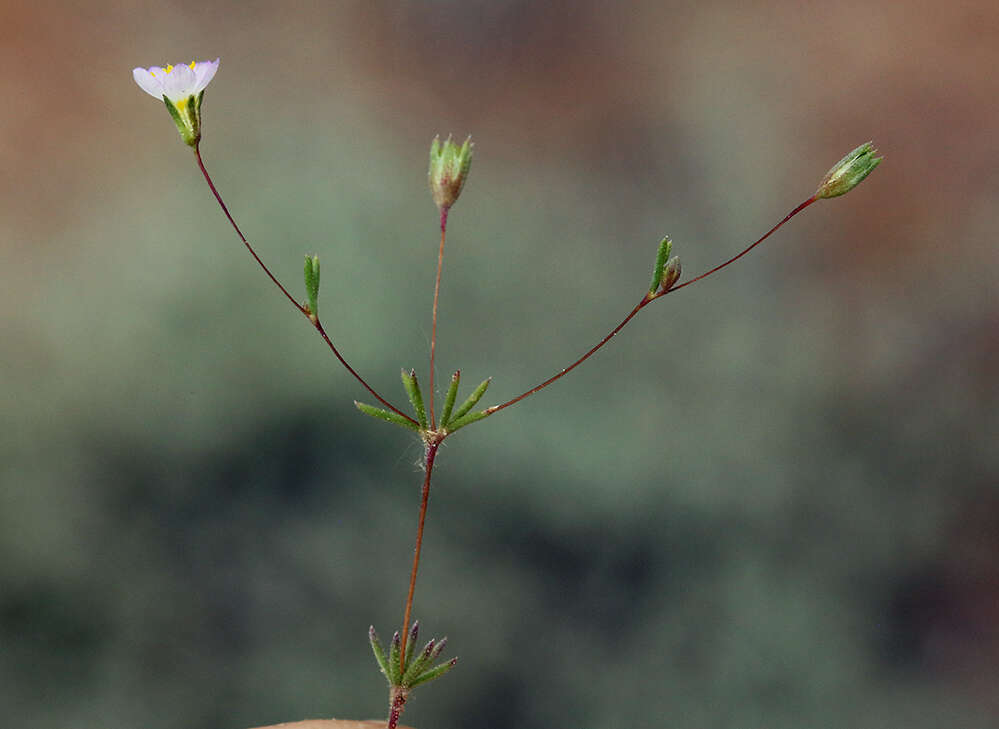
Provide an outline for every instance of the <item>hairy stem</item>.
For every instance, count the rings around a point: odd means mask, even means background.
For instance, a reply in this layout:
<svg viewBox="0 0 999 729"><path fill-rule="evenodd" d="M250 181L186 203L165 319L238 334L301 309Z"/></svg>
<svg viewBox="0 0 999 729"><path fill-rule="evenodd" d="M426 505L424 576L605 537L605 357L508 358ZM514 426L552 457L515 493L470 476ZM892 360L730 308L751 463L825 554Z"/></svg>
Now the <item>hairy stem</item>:
<svg viewBox="0 0 999 729"><path fill-rule="evenodd" d="M387 722L387 729L396 729L399 720L403 712L408 695L408 691L400 687L393 687L390 691L390 699L389 714Z"/></svg>
<svg viewBox="0 0 999 729"><path fill-rule="evenodd" d="M409 625L421 552L425 521L430 491L432 471L436 455L440 442L430 442L426 447L424 466L425 474L421 494L421 501L409 587L404 613L404 618L401 635L400 666L404 668Z"/></svg>

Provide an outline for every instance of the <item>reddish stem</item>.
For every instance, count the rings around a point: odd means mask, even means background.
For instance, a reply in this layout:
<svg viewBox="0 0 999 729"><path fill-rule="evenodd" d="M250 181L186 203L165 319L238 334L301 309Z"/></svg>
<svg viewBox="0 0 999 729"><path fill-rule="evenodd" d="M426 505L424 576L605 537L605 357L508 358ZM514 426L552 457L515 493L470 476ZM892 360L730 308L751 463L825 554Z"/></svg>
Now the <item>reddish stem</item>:
<svg viewBox="0 0 999 729"><path fill-rule="evenodd" d="M387 725L387 729L396 729L399 720L403 712L408 695L408 691L400 687L393 687L390 691L390 707Z"/></svg>
<svg viewBox="0 0 999 729"><path fill-rule="evenodd" d="M773 233L800 212L818 200L820 198L813 196L796 207L760 238L736 255L708 271L690 280L678 285L673 286L667 293L675 291L697 282L709 276L726 267L746 254L769 237Z"/></svg>
<svg viewBox="0 0 999 729"><path fill-rule="evenodd" d="M644 306L661 297L697 282L721 270L739 259L765 240L793 217L820 198L813 196L796 207L761 237L737 254L706 272L686 282L675 286L664 292L647 294L623 320L623 321L594 346L570 365L543 382L509 401L487 408L485 412L490 415L512 405L541 390L567 374L595 353L616 335Z"/></svg>
<svg viewBox="0 0 999 729"><path fill-rule="evenodd" d="M401 635L400 665L404 670L409 624L421 551L424 528L430 490L432 470L440 441L427 443L425 454L425 476L422 488L420 508L408 594L405 606L404 617Z"/></svg>
<svg viewBox="0 0 999 729"><path fill-rule="evenodd" d="M435 396L434 387L436 329L437 325L439 292L441 280L443 255L445 242L447 220L449 208L443 207L440 213L440 221L441 233L437 266L436 280L434 292L432 316L432 333L430 347L429 397L430 421L430 426L432 430L436 429L434 405Z"/></svg>
<svg viewBox="0 0 999 729"><path fill-rule="evenodd" d="M298 311L307 317L339 361L379 402L415 424L415 420L398 409L383 398L353 369L336 348L317 317L310 313L308 309L297 301L276 278L257 254L242 232L232 216L214 184L203 162L199 147L195 146L194 151L198 165L206 181L219 205L242 242L254 259L271 280Z"/></svg>
<svg viewBox="0 0 999 729"><path fill-rule="evenodd" d="M570 365L540 384L505 403L487 408L486 413L491 414L510 406L546 387L570 372L599 350L623 328L642 308L653 300L650 296L646 295L616 327L594 346Z"/></svg>

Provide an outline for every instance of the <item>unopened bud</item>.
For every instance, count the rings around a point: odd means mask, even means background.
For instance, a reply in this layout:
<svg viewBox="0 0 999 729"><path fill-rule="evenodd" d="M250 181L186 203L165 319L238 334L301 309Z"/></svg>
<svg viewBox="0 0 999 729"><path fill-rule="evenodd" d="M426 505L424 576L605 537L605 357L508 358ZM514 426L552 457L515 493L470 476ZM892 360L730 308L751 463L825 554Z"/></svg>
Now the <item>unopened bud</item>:
<svg viewBox="0 0 999 729"><path fill-rule="evenodd" d="M872 143L868 142L859 146L848 154L829 170L816 191L816 198L830 198L842 195L850 191L866 178L884 158L874 156L877 152Z"/></svg>
<svg viewBox="0 0 999 729"><path fill-rule="evenodd" d="M470 135L460 147L449 137L442 144L438 136L433 140L430 153L429 182L434 201L441 211L449 209L459 197L468 175L472 158L472 145Z"/></svg>
<svg viewBox="0 0 999 729"><path fill-rule="evenodd" d="M668 260L664 266L659 291L662 293L669 291L676 283L679 279L682 271L679 257L674 256Z"/></svg>

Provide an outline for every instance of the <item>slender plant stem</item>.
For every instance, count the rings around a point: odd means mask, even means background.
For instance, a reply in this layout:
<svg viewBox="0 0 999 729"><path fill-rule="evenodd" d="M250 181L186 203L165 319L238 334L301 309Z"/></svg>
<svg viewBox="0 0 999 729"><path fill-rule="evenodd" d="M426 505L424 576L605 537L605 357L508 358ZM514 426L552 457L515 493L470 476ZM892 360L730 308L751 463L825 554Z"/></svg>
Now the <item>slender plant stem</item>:
<svg viewBox="0 0 999 729"><path fill-rule="evenodd" d="M204 165L199 146L195 146L194 151L198 165L210 189L228 220L251 255L271 280L299 312L308 316L308 312L285 288L277 279L259 257L238 226L220 195Z"/></svg>
<svg viewBox="0 0 999 729"><path fill-rule="evenodd" d="M405 606L404 617L401 636L400 664L404 669L409 624L422 545L425 521L430 491L432 471L436 455L440 442L431 442L426 446L424 467L425 475L421 495L421 501L408 594Z"/></svg>
<svg viewBox="0 0 999 729"><path fill-rule="evenodd" d="M446 229L449 208L443 207L440 214L440 225L441 231L438 260L433 302L432 319L432 331L430 347L429 398L430 424L432 430L436 429L434 402L435 398L434 387L435 357L436 334L438 311L438 304L442 270L443 255L445 243Z"/></svg>
<svg viewBox="0 0 999 729"><path fill-rule="evenodd" d="M518 396L501 404L487 408L486 413L491 414L510 406L541 390L566 375L594 354L616 335L642 308L653 300L650 295L646 295L616 327L611 331L598 343L571 364L543 382Z"/></svg>
<svg viewBox="0 0 999 729"><path fill-rule="evenodd" d="M543 382L509 401L487 408L485 412L490 415L514 404L538 392L570 372L594 354L612 339L640 310L653 301L673 292L699 281L723 269L739 259L765 240L797 214L819 199L813 196L796 207L762 236L734 256L704 273L686 282L674 286L664 292L646 294L643 298L619 324L594 346L571 364Z"/></svg>
<svg viewBox="0 0 999 729"><path fill-rule="evenodd" d="M717 272L738 260L769 237L793 217L818 200L818 198L814 196L800 204L789 213L761 237L753 243L734 256L704 273L690 280L672 287L667 293L671 293L697 282Z"/></svg>
<svg viewBox="0 0 999 729"><path fill-rule="evenodd" d="M415 424L415 420L398 409L379 395L349 364L340 353L326 332L318 318L309 312L307 308L299 303L278 280L260 258L240 229L220 195L203 162L199 146L195 146L194 151L197 163L211 191L231 225L251 255L270 279L299 312L306 316L339 361L369 392L373 396L384 405Z"/></svg>

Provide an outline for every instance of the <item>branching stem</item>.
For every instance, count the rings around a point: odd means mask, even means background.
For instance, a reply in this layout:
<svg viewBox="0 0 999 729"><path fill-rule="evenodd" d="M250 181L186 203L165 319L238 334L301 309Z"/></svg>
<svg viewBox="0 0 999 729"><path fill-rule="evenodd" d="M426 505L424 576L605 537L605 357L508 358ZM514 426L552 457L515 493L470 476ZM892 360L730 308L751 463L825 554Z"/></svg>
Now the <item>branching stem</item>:
<svg viewBox="0 0 999 729"><path fill-rule="evenodd" d="M642 299L621 322L593 347L571 364L543 382L510 400L486 409L487 414L492 414L510 406L538 392L567 374L594 354L612 339L640 310L653 301L699 281L721 270L739 259L765 240L793 217L820 198L813 196L796 207L761 237L734 256L704 273L686 282L676 285L664 292L646 294Z"/></svg>
<svg viewBox="0 0 999 729"><path fill-rule="evenodd" d="M339 361L358 381L373 396L380 402L391 410L415 424L415 420L395 407L378 394L350 365L339 352L326 332L317 316L310 313L308 309L297 301L278 280L260 258L240 229L220 195L203 162L199 146L194 146L194 152L197 163L211 191L231 225L253 258L270 279L299 312L306 316Z"/></svg>

